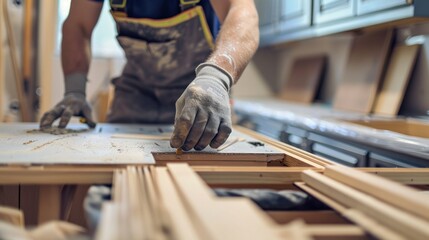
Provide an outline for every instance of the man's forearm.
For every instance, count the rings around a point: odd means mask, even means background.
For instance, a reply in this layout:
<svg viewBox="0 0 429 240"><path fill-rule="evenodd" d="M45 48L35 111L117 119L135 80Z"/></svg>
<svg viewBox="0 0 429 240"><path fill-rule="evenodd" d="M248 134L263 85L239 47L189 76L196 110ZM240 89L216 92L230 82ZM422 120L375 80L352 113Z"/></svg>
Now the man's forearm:
<svg viewBox="0 0 429 240"><path fill-rule="evenodd" d="M89 68L91 55L90 40L90 33L85 33L85 30L81 28L77 25L70 21L66 21L63 26L63 35L61 49L61 55L63 71L65 76L76 73L87 75Z"/></svg>
<svg viewBox="0 0 429 240"><path fill-rule="evenodd" d="M258 17L254 4L249 4L245 1L239 2L241 3L232 4L222 24L222 27L217 38L214 51L208 59L207 61L216 64L228 72L232 76L234 83L238 80L250 60L258 47L259 41Z"/></svg>

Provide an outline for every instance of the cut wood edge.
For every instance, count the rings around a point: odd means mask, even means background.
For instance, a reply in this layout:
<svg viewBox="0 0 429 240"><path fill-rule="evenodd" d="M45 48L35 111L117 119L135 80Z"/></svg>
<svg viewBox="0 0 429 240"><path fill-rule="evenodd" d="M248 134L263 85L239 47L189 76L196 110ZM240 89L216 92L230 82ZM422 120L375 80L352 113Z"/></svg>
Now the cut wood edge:
<svg viewBox="0 0 429 240"><path fill-rule="evenodd" d="M372 174L361 172L353 169L340 166L328 166L325 170L324 175L349 186L371 195L385 202L400 208L408 212L423 218L429 221L429 198L422 197L420 193L417 190Z"/></svg>
<svg viewBox="0 0 429 240"><path fill-rule="evenodd" d="M347 207L337 202L333 199L313 188L303 182L299 182L294 184L301 189L324 203L336 211L344 217L354 223L366 230L367 232L380 239L387 240L406 240L402 237L397 233L375 221L364 214L354 209L347 208Z"/></svg>
<svg viewBox="0 0 429 240"><path fill-rule="evenodd" d="M429 224L424 220L387 204L373 197L372 197L323 175L310 170L305 170L302 177L307 184L347 206L352 207L366 214L375 220L392 229L404 236L413 239L425 239L429 238Z"/></svg>

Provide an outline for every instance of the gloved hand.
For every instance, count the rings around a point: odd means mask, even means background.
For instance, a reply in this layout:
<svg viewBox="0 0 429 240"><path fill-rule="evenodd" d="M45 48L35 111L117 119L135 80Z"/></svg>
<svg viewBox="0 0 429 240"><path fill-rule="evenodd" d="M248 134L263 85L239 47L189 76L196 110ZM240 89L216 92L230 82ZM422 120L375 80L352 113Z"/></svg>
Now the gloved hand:
<svg viewBox="0 0 429 240"><path fill-rule="evenodd" d="M63 99L51 110L45 113L42 118L40 124L40 128L44 129L52 127L52 124L56 119L61 118L58 128L65 128L72 116L80 116L86 118L86 123L90 128L94 128L96 124L93 120L91 114L91 109L89 104L86 100L85 94L86 84L86 76L82 74L74 74L65 77L65 94Z"/></svg>
<svg viewBox="0 0 429 240"><path fill-rule="evenodd" d="M211 63L203 63L196 68L196 78L186 89L176 103L176 112L174 130L170 143L171 147L176 148L181 148L186 151L196 148L194 150L201 150L209 145L213 148L217 148L223 144L227 139L232 131L231 116L229 97L229 91L233 81L231 76L223 69Z"/></svg>

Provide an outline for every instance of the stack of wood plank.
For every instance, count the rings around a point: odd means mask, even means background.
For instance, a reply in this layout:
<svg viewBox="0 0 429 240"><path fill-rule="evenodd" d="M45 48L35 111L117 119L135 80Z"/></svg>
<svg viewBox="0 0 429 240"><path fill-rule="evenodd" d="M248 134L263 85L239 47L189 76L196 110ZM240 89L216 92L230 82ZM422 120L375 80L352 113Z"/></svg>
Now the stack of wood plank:
<svg viewBox="0 0 429 240"><path fill-rule="evenodd" d="M429 207L428 197L414 189L372 174L339 166L328 166L323 174L312 170L302 171L302 182L295 182L298 187L325 203L350 222L339 224L307 224L305 218L296 217L287 224L279 224L246 198L217 198L206 183L188 164L168 164L167 167L132 167L116 171L114 175L114 197L112 202L104 203L102 218L97 234L97 239L119 239L124 236L128 239L314 239L324 238L331 239L368 239L372 237L379 239L428 239L429 235L428 211ZM247 169L241 169L244 173Z"/></svg>

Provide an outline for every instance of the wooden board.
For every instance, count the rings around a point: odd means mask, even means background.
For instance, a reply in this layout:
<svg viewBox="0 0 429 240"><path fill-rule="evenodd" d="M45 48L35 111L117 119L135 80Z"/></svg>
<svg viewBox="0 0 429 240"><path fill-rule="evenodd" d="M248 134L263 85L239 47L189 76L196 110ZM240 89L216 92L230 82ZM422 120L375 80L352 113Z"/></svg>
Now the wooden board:
<svg viewBox="0 0 429 240"><path fill-rule="evenodd" d="M413 69L416 61L417 54L420 48L420 45L414 45L410 46L402 45L398 45L393 51L392 55L383 84L374 104L373 111L374 113L392 116L396 116L400 108L403 99L404 93L407 87Z"/></svg>
<svg viewBox="0 0 429 240"><path fill-rule="evenodd" d="M3 105L5 100L4 98L5 92L4 94L5 89L4 84L5 75L4 66L5 61L4 60L4 48L3 39L4 35L3 33L4 29L3 25L4 21L3 14L3 4L0 3L0 13L2 13L2 16L0 16L0 122L2 122L4 118L4 107Z"/></svg>
<svg viewBox="0 0 429 240"><path fill-rule="evenodd" d="M314 99L318 89L319 85L326 63L326 55L316 55L297 59L294 61L290 75L287 77L285 85L282 90L280 94L280 98L286 100L296 102L307 103L311 103Z"/></svg>
<svg viewBox="0 0 429 240"><path fill-rule="evenodd" d="M385 120L348 120L347 122L364 126L380 130L385 130L407 135L409 136L425 138L429 138L429 122L427 121L415 119L387 119Z"/></svg>
<svg viewBox="0 0 429 240"><path fill-rule="evenodd" d="M338 87L334 100L334 108L353 111L366 114L371 112L378 86L383 75L384 69L390 48L392 36L392 30L381 30L383 31L369 32L355 38L353 42L346 67L344 71L343 77Z"/></svg>
<svg viewBox="0 0 429 240"><path fill-rule="evenodd" d="M161 165L171 162L187 162L204 165L241 165L259 166L266 165L270 161L283 161L284 153L263 143L259 146L250 144L249 142L258 142L258 140L234 130L230 138L242 138L246 141L236 143L220 151L208 148L201 152L190 151L177 156L174 149L170 147L169 138L159 139L160 135L164 136L172 132L172 125L132 125L110 124L100 124L94 129L85 131L85 125L72 125L68 126L73 132L61 135L55 135L32 131L38 128L38 124L14 124L0 124L0 164L7 165L13 164L22 165L56 164L115 165L140 164L155 164L155 159ZM154 140L144 137L140 139L134 136L145 136L155 136ZM121 138L111 137L115 135L121 135Z"/></svg>
<svg viewBox="0 0 429 240"><path fill-rule="evenodd" d="M342 183L357 189L365 193L369 194L390 204L414 214L429 221L429 205L428 198L421 197L421 193L415 189L399 184L378 176L362 172L358 170L346 168L341 166L328 166L324 173L324 175L329 177Z"/></svg>
<svg viewBox="0 0 429 240"><path fill-rule="evenodd" d="M342 204L350 208L353 208L360 211L389 228L399 233L409 239L427 239L429 235L428 223L422 219L392 206L373 197L327 177L319 173L314 172L310 170L303 171L302 177L305 183L325 194Z"/></svg>

